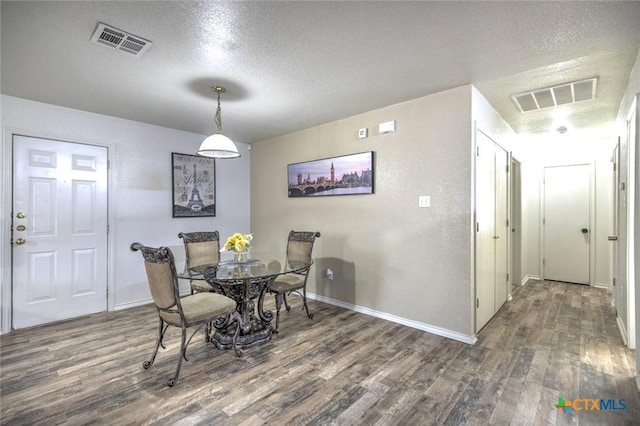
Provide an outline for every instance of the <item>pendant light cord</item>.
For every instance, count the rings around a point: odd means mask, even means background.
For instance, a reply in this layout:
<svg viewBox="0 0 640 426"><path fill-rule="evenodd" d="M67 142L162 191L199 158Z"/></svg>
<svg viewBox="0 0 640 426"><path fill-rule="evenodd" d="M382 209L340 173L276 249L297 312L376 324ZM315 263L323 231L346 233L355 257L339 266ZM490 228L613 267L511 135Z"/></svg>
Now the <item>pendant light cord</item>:
<svg viewBox="0 0 640 426"><path fill-rule="evenodd" d="M220 98L220 92L218 92L217 99L218 99L217 112L216 110L215 120L217 127L217 133L222 133L221 113Z"/></svg>

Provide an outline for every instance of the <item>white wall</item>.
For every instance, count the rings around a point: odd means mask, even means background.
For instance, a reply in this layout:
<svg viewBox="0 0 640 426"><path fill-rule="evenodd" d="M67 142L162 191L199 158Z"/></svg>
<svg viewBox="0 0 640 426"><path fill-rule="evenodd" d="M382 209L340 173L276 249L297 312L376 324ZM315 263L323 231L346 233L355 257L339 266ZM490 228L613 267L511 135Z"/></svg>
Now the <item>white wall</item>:
<svg viewBox="0 0 640 426"><path fill-rule="evenodd" d="M7 136L12 132L33 136L108 146L111 163L109 197L111 234L109 240L111 252L109 285L110 289L110 309L119 308L151 301L139 253L130 253L129 246L134 240L150 245L168 245L173 249L177 259L185 260L182 242L176 235L182 231L218 230L223 238L235 231L245 232L250 229L249 215L250 153L246 144L237 144L243 157L232 160L216 160L216 218L172 218L171 167L171 152L194 153L205 136L107 116L45 104L3 95L1 99L3 136L2 156L10 154L11 142ZM6 290L10 284L10 252L9 239L11 187L9 168L11 159L4 158L0 189L2 193L2 229L6 234L2 241L2 289ZM6 296L9 292L3 290L2 307L7 308L9 301ZM2 332L8 331L7 325L2 323Z"/></svg>

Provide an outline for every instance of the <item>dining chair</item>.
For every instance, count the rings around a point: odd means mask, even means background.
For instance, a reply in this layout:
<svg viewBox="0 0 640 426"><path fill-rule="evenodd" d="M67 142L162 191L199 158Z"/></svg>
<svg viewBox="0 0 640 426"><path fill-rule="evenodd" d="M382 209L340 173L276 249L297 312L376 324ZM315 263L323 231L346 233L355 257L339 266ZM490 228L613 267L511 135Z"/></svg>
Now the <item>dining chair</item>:
<svg viewBox="0 0 640 426"><path fill-rule="evenodd" d="M153 365L160 345L165 349L163 339L169 326L178 327L182 330L180 351L175 374L167 382L168 386L173 386L177 383L183 358L187 362L186 351L188 346L194 336L202 327L206 325L205 341L210 342L210 324L219 329L228 327L235 321L236 325L233 340L233 347L237 356L243 355L236 343L240 325L239 316L236 310L236 302L232 299L220 294L212 292L206 292L180 297L178 280L173 253L168 247L148 247L138 242L134 242L130 246L131 251L140 251L143 257L147 279L152 298L157 310L159 321L157 340L150 360L144 362L143 366L146 370ZM187 341L187 329L195 326L196 328Z"/></svg>
<svg viewBox="0 0 640 426"><path fill-rule="evenodd" d="M287 311L290 311L290 307L285 296L295 293L303 298L303 307L309 319L313 319L313 314L309 310L306 298L306 285L311 265L308 267L298 273L292 273L278 276L269 287L269 292L275 295L276 311L276 318L275 333L279 333L279 316L282 303L284 302ZM287 244L287 261L302 262L311 264L312 260L312 250L316 238L320 237L320 232L298 231L291 230L289 234Z"/></svg>
<svg viewBox="0 0 640 426"><path fill-rule="evenodd" d="M183 240L186 256L186 269L182 277L189 279L191 291L191 295L195 292L209 292L215 290L205 279L201 273L194 272L191 268L204 265L217 265L220 260L220 248L219 235L218 231L212 231L208 232L182 232L177 235Z"/></svg>

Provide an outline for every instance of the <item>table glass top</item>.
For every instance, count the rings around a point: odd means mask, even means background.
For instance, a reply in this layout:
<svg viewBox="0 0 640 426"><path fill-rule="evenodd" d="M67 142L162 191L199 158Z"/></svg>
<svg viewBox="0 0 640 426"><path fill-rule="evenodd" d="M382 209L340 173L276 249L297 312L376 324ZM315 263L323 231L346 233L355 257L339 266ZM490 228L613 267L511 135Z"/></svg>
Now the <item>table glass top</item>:
<svg viewBox="0 0 640 426"><path fill-rule="evenodd" d="M284 253L251 253L251 255L246 261L237 262L230 260L222 260L217 266L215 280L230 280L260 278L266 278L277 275L302 271L313 264L313 260L309 263L303 262L289 261ZM195 272L203 274L207 278L211 278L214 265L202 265L192 268Z"/></svg>

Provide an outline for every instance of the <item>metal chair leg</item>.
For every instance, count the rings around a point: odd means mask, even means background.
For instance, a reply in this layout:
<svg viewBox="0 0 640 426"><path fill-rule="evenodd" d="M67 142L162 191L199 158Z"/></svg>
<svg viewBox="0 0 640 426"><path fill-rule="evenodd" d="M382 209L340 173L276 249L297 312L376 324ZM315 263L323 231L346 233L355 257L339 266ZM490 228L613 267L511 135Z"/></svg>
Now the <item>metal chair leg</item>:
<svg viewBox="0 0 640 426"><path fill-rule="evenodd" d="M303 288L303 302L304 308L309 319L313 319L313 316L314 314L310 312L307 303L306 292L306 288L307 287Z"/></svg>
<svg viewBox="0 0 640 426"><path fill-rule="evenodd" d="M179 357L177 363L176 371L174 377L170 378L167 383L170 387L174 386L177 383L180 371L183 358L186 359L186 334L187 330L183 325L182 329L181 346Z"/></svg>
<svg viewBox="0 0 640 426"><path fill-rule="evenodd" d="M159 318L158 332L158 336L156 342L155 347L151 356L151 359L143 362L143 368L147 369L152 366L154 362L159 348L162 343L164 332L163 328L164 322L163 320Z"/></svg>
<svg viewBox="0 0 640 426"><path fill-rule="evenodd" d="M275 294L276 314L276 324L275 328L274 333L278 333L279 327L279 319L283 296L285 296L281 293L277 293Z"/></svg>

